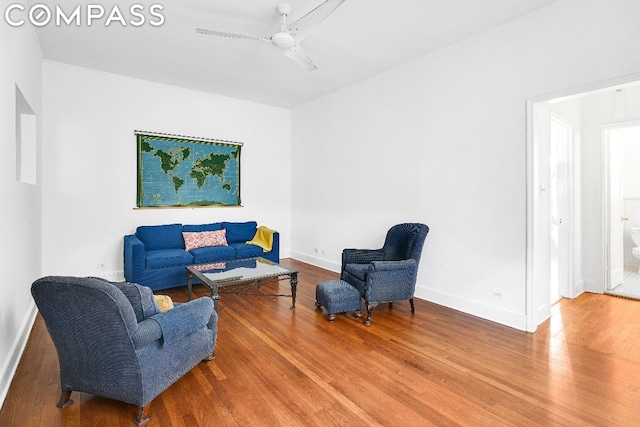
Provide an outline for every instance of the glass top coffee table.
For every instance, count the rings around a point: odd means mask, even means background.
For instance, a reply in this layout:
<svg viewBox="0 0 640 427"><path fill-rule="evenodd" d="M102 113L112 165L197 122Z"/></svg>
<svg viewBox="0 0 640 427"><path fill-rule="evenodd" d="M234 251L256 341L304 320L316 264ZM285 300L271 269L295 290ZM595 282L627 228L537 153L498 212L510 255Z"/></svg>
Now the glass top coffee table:
<svg viewBox="0 0 640 427"><path fill-rule="evenodd" d="M217 311L218 309L219 293L229 293L237 295L230 301L225 306L241 295L268 296L277 296L292 297L291 309L295 308L298 271L290 269L272 261L260 257L247 259L205 264L197 264L186 267L188 294L188 300L191 300L192 286L194 277L211 290L211 297ZM289 279L291 287L291 294L277 294L248 291L253 288L259 289L267 284Z"/></svg>

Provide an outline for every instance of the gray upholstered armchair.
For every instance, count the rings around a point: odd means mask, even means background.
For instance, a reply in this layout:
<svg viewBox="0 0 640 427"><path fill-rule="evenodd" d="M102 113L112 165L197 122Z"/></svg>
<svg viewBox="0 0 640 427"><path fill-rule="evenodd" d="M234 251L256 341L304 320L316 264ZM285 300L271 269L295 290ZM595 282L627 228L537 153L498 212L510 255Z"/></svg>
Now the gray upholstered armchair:
<svg viewBox="0 0 640 427"><path fill-rule="evenodd" d="M379 303L409 300L412 314L414 310L414 304L413 300L419 263L424 242L430 228L424 224L414 223L406 223L393 226L387 233L384 245L381 249L343 249L342 258L341 279L349 283L357 289L365 300L367 311L367 317L364 324L370 325L371 321L371 312Z"/></svg>
<svg viewBox="0 0 640 427"><path fill-rule="evenodd" d="M161 313L149 288L129 283L114 283L95 278L63 277L45 277L34 282L31 289L33 296L57 350L60 366L61 393L58 406L63 408L73 403L70 397L72 391L80 391L139 406L134 424L143 425L150 419L146 416L147 404L201 361L212 359L217 337L217 316L210 298L200 298L184 304L175 304L174 308Z"/></svg>

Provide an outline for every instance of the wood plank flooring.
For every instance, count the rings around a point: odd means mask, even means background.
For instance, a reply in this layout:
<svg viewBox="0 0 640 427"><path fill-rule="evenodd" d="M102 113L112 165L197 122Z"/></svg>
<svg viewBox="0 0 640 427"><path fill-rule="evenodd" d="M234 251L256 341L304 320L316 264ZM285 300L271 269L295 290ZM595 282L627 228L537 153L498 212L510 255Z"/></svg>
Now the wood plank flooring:
<svg viewBox="0 0 640 427"><path fill-rule="evenodd" d="M367 328L360 320L345 314L329 324L325 313L315 309L315 283L336 278L337 274L290 259L282 263L300 269L297 308L291 312L289 298L243 296L220 311L218 343L214 362L199 364L149 405L150 426L415 426L640 426L640 302L603 295L585 294L574 300L563 300L554 307L553 317L534 334L525 333L417 299L415 315L410 313L408 301L377 307L373 314L373 324ZM77 392L71 394L76 403L65 409L55 407L60 392L56 351L39 315L0 415L0 426L129 426L137 411L133 406ZM186 288L166 292L176 301L186 301ZM196 286L196 296L207 296L205 288ZM288 291L288 281L273 285Z"/></svg>

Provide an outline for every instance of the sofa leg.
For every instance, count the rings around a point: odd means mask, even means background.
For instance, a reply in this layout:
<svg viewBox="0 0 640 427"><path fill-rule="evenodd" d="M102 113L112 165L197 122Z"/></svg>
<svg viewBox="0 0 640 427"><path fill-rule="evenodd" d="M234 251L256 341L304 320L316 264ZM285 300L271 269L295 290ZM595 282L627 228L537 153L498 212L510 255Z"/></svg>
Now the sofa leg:
<svg viewBox="0 0 640 427"><path fill-rule="evenodd" d="M146 413L147 410L149 405L147 405L139 407L137 416L136 417L133 421L135 425L140 426L144 425L149 422L150 419Z"/></svg>
<svg viewBox="0 0 640 427"><path fill-rule="evenodd" d="M354 313L354 317L359 318L363 317L362 316L362 311L358 309Z"/></svg>
<svg viewBox="0 0 640 427"><path fill-rule="evenodd" d="M414 301L413 296L411 299L410 297L410 301L409 299L411 309L411 313L415 313Z"/></svg>
<svg viewBox="0 0 640 427"><path fill-rule="evenodd" d="M332 313L328 314L328 320L331 322L335 320L336 319L336 315L337 314Z"/></svg>
<svg viewBox="0 0 640 427"><path fill-rule="evenodd" d="M210 362L215 358L215 354L213 353L209 355L202 360L202 362Z"/></svg>
<svg viewBox="0 0 640 427"><path fill-rule="evenodd" d="M75 402L74 401L70 399L70 398L72 391L68 391L62 390L60 396L59 401L57 405L60 408L64 408L73 404Z"/></svg>

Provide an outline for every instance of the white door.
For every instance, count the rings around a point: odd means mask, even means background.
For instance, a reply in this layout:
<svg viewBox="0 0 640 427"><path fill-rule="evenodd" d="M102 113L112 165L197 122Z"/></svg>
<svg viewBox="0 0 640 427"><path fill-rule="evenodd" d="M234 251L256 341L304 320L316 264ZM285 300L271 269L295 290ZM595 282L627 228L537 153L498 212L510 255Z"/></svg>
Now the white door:
<svg viewBox="0 0 640 427"><path fill-rule="evenodd" d="M549 158L550 164L549 169L550 234L550 246L549 250L550 262L550 305L555 304L562 296L568 296L569 290L568 264L569 260L568 252L569 246L568 212L570 193L568 189L569 176L568 171L571 128L569 124L552 115L550 123L550 154Z"/></svg>
<svg viewBox="0 0 640 427"><path fill-rule="evenodd" d="M533 124L530 128L528 154L530 161L528 166L529 176L528 206L530 207L530 218L527 231L528 241L528 282L532 291L527 298L527 331L534 331L541 322L550 317L552 305L562 297L572 298L574 239L572 232L574 225L573 179L574 171L573 133L571 124L552 114L549 102L531 103L528 108Z"/></svg>
<svg viewBox="0 0 640 427"><path fill-rule="evenodd" d="M607 290L612 289L623 283L624 275L624 264L623 241L624 224L623 211L623 145L621 139L615 137L615 130L605 132L605 145L607 148L608 189L609 220L608 247L608 271Z"/></svg>

